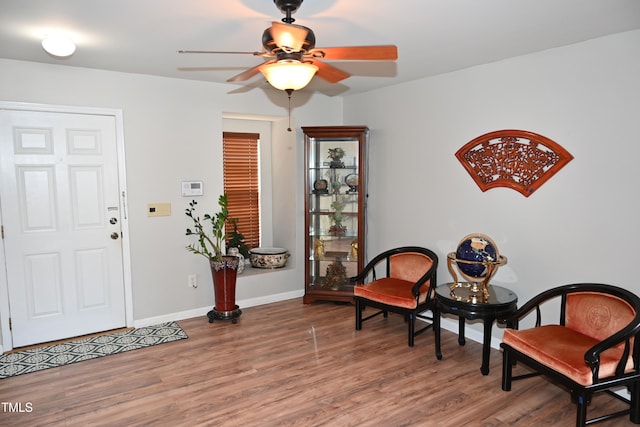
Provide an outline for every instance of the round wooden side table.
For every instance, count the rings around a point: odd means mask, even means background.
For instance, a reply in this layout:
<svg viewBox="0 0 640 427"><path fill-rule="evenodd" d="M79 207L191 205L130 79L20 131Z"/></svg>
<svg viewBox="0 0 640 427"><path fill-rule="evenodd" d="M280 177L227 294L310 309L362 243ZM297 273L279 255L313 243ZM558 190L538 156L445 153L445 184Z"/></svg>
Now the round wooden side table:
<svg viewBox="0 0 640 427"><path fill-rule="evenodd" d="M450 313L459 317L459 334L458 339L460 346L465 345L465 320L483 319L484 324L483 351L481 370L483 375L488 375L489 371L490 351L493 324L496 319L505 317L517 309L517 295L509 289L495 285L488 285L486 293L475 293L471 291L469 285L465 283L448 283L436 287L435 298L434 327L436 346L436 354L438 359L442 358L440 338L441 313Z"/></svg>

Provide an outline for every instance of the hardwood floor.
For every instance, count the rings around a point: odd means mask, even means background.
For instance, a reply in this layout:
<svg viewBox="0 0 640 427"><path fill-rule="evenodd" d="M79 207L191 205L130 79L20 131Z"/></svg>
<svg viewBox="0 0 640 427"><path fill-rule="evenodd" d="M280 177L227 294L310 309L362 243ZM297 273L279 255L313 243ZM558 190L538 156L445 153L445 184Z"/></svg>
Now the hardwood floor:
<svg viewBox="0 0 640 427"><path fill-rule="evenodd" d="M188 339L0 380L0 402L21 403L23 410L30 402L31 412L8 412L0 405L0 426L137 426L142 425L201 426L508 426L575 426L575 409L567 392L539 377L515 382L511 392L501 391L501 354L492 349L491 372L487 377L480 374L481 344L468 340L465 347L458 346L457 335L443 330L443 361L435 359L432 331L417 337L414 349L406 346L406 327L401 316L379 317L366 322L362 331L354 331L354 306L329 303L303 304L297 299L245 309L237 324L220 321L209 324L205 316L178 322L189 335ZM607 395L597 395L591 405L589 415L623 406ZM630 425L627 417L600 424L608 427Z"/></svg>

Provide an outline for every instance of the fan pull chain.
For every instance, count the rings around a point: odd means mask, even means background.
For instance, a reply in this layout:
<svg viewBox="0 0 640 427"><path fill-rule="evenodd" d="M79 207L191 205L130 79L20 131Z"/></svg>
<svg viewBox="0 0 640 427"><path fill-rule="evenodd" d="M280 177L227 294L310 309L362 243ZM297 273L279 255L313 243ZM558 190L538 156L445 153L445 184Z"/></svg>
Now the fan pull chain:
<svg viewBox="0 0 640 427"><path fill-rule="evenodd" d="M286 89L286 91L288 95L288 122L289 126L287 129L288 133L292 131L291 126L291 95L293 91L292 89Z"/></svg>

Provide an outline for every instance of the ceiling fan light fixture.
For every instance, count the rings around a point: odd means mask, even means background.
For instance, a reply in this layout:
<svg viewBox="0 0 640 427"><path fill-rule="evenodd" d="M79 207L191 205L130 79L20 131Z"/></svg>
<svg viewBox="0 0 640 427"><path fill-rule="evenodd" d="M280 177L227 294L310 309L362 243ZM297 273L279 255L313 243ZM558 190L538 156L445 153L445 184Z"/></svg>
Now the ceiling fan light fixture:
<svg viewBox="0 0 640 427"><path fill-rule="evenodd" d="M63 35L47 35L42 41L42 46L45 51L50 54L54 56L61 57L67 57L72 55L75 51L76 47L70 37Z"/></svg>
<svg viewBox="0 0 640 427"><path fill-rule="evenodd" d="M277 89L282 90L299 90L307 86L315 74L319 70L316 65L309 63L292 60L285 60L263 66L260 70L270 84Z"/></svg>

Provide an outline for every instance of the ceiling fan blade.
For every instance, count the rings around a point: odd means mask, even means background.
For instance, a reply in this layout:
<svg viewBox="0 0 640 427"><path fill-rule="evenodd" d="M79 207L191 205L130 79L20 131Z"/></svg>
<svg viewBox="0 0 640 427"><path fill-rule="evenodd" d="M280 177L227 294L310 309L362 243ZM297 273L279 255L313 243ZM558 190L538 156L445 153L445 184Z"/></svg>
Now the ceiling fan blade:
<svg viewBox="0 0 640 427"><path fill-rule="evenodd" d="M305 27L293 24L288 24L280 22L272 22L271 31L271 35L276 45L286 52L299 52L301 49L305 41L309 31Z"/></svg>
<svg viewBox="0 0 640 427"><path fill-rule="evenodd" d="M397 46L393 45L381 45L377 46L363 46L341 47L317 48L309 50L310 55L316 58L321 58L325 60L397 60L398 57Z"/></svg>
<svg viewBox="0 0 640 427"><path fill-rule="evenodd" d="M246 51L220 51L198 50L178 50L177 52L181 54L239 54L247 54L264 57L269 57L274 56L268 52Z"/></svg>
<svg viewBox="0 0 640 427"><path fill-rule="evenodd" d="M266 65L272 63L277 62L274 60L270 60L272 61L267 61L263 63L248 69L228 79L227 82L245 81L249 79L259 73L261 68Z"/></svg>
<svg viewBox="0 0 640 427"><path fill-rule="evenodd" d="M325 63L318 60L314 60L313 63L314 65L318 66L318 70L316 73L317 76L331 83L336 83L349 77L351 75L330 65Z"/></svg>

